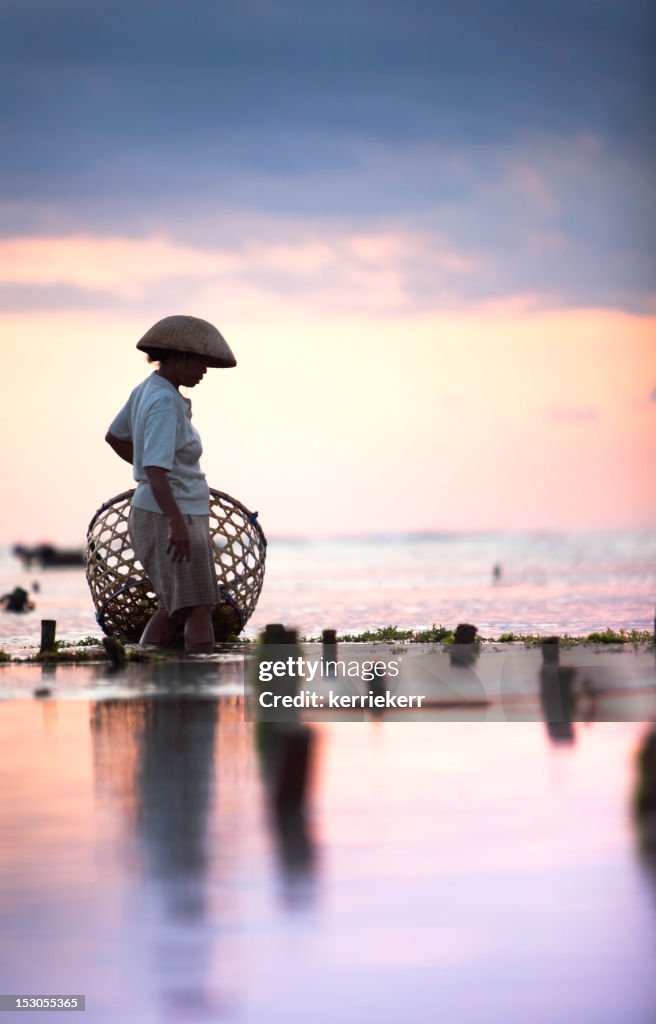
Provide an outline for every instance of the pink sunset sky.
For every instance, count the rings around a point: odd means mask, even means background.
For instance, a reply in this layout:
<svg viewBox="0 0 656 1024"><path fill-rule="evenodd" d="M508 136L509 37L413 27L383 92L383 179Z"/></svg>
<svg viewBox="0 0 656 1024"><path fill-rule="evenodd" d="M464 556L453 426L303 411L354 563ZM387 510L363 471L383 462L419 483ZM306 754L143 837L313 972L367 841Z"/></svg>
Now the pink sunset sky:
<svg viewBox="0 0 656 1024"><path fill-rule="evenodd" d="M0 541L82 543L90 515L109 497L132 486L130 471L102 441L108 424L133 387L151 370L134 344L154 321L172 313L191 313L212 320L227 337L239 361L235 371L211 371L192 395L208 482L257 509L268 535L322 535L441 530L656 529L656 300L648 224L653 204L646 109L641 120L640 31L629 4L615 50L596 53L589 36L582 65L572 24L523 22L513 28L554 44L524 59L515 55L503 23L494 23L487 74L439 99L442 65L434 63L425 36L447 57L460 29L456 9L439 25L422 6L401 35L393 3L374 22L339 4L318 29L290 0L265 16L250 1L225 17L222 27L242 47L241 62L190 61L202 29L217 31L211 4L197 3L206 20L180 27L167 3L158 30L159 60L145 71L142 56L151 51L144 3L117 12L130 21L132 45L125 53L101 25L53 25L48 63L17 7L5 27L14 41L7 73L13 90L15 147L0 201L0 328L3 340L2 402L4 503ZM619 133L613 111L612 67L622 68L631 54L634 115ZM284 60L291 25L310 51L301 67ZM259 62L241 39L256 8ZM353 34L353 45L332 49L329 23ZM358 57L357 37L369 33L369 58ZM452 87L468 70L451 62ZM171 76L186 70L173 103Z"/></svg>

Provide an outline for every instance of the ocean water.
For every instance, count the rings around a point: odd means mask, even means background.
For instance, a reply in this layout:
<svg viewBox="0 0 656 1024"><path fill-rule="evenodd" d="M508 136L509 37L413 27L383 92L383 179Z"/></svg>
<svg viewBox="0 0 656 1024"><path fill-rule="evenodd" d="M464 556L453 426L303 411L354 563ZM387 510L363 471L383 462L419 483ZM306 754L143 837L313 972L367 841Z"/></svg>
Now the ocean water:
<svg viewBox="0 0 656 1024"><path fill-rule="evenodd" d="M406 628L423 628L434 623L453 626L462 621L475 623L483 635L498 635L503 632L555 632L581 635L600 628L652 629L656 596L656 533L574 534L451 534L299 543L295 546L271 546L269 588L263 596L273 611L279 606L285 620L311 632L327 626L345 630L358 630L391 624ZM499 564L502 576L495 582L492 569Z"/></svg>
<svg viewBox="0 0 656 1024"><path fill-rule="evenodd" d="M251 636L270 621L282 622L306 635L317 635L324 627L349 632L389 625L416 629L438 624L453 626L462 621L473 622L485 637L509 631L520 633L566 633L575 636L606 628L652 630L656 600L656 532L623 533L456 534L269 542L265 580L260 600L246 631ZM40 618L56 618L59 638L71 640L99 633L82 568L26 572L7 547L0 549L0 594L20 585L29 591L37 581L36 610L24 615L0 614L0 641L6 648L37 642ZM492 569L499 564L502 574L495 582Z"/></svg>
<svg viewBox="0 0 656 1024"><path fill-rule="evenodd" d="M0 990L5 993L86 995L85 1021L204 1024L227 1021L256 1024L310 1019L318 1024L449 1020L471 1024L576 1021L582 1024L651 1023L656 997L653 953L656 936L656 840L630 812L638 781L638 752L649 742L654 716L612 722L592 713L576 719L566 735L538 720L326 721L312 724L311 771L305 798L294 816L276 809L257 728L244 717L241 664L229 662L155 662L114 673L108 665L5 665L0 706L0 935ZM485 634L510 630L587 632L601 626L649 628L653 615L656 536L435 537L270 543L265 588L248 632L274 619L314 634L325 626L354 630L391 623L408 627L473 620ZM38 642L40 618L56 618L62 640L99 634L81 568L26 573L6 549L0 553L0 592L38 582L33 613L0 615L0 646L10 650ZM540 652L522 650L530 692L537 693ZM653 653L649 651L649 694L653 697ZM29 1019L45 1023L51 1018L37 1009ZM501 580L491 579L495 563L502 564ZM488 653L499 669L505 656Z"/></svg>
<svg viewBox="0 0 656 1024"><path fill-rule="evenodd" d="M322 1024L461 1022L465 1024L577 1022L581 1024L652 1024L656 995L653 953L656 934L656 863L629 814L637 750L647 734L644 725L595 722L581 729L575 744L554 746L539 723L334 723L315 729L316 766L307 811L293 825L267 812L254 734L234 700L169 696L157 699L52 701L18 700L4 704L0 716L0 829L0 924L4 940L0 971L3 993L85 995L87 1024L139 1021L145 1024L258 1024L310 1020ZM32 1010L28 1019L46 1024L53 1014ZM6 1021L22 1021L24 1013L7 1012Z"/></svg>

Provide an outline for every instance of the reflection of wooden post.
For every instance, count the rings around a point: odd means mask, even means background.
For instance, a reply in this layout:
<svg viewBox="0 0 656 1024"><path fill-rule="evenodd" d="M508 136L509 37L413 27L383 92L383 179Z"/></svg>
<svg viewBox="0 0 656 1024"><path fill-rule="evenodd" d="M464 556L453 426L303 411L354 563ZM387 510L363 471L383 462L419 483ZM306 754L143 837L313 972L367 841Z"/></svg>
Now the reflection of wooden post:
<svg viewBox="0 0 656 1024"><path fill-rule="evenodd" d="M301 809L305 802L311 759L313 735L307 726L300 726L290 730L281 730L277 736L277 770L273 782L272 799L277 810L287 809L292 810Z"/></svg>
<svg viewBox="0 0 656 1024"><path fill-rule="evenodd" d="M300 721L300 714L297 708L277 708L263 712L258 703L257 723L254 735L272 823L285 868L291 872L310 868L313 860L313 842L307 826L305 811L311 768L314 736L310 728ZM287 629L283 624L271 623L266 626L260 648L260 660L283 661L289 656L295 661L303 656L296 631ZM294 696L297 692L297 678L291 670L284 675L275 677L275 689L284 695ZM262 687L256 670L255 687L259 693Z"/></svg>
<svg viewBox="0 0 656 1024"><path fill-rule="evenodd" d="M556 742L574 742L575 736L573 727L574 699L572 686L575 670L571 668L561 668L559 662L560 649L558 636L544 637L541 644L543 663L539 676L540 684L540 698L543 716L550 738Z"/></svg>
<svg viewBox="0 0 656 1024"><path fill-rule="evenodd" d="M55 650L56 645L55 641L56 633L56 620L41 620L41 640L40 653L45 653Z"/></svg>
<svg viewBox="0 0 656 1024"><path fill-rule="evenodd" d="M654 833L653 840L656 845L656 729L652 729L644 741L638 755L638 780L634 803L638 816L654 815Z"/></svg>

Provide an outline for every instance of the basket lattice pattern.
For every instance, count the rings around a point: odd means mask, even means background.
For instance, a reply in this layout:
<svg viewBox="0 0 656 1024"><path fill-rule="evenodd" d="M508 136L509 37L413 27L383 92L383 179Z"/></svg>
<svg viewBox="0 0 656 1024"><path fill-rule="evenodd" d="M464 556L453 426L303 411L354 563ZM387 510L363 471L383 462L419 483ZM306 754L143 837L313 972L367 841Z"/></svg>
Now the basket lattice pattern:
<svg viewBox="0 0 656 1024"><path fill-rule="evenodd" d="M134 488L106 501L94 515L87 532L86 575L95 607L97 621L105 634L119 636L131 641L138 640L147 622L157 608L157 599L151 584L133 550L128 533L128 520ZM257 515L226 493L210 488L210 533L213 544L217 578L223 600L214 610L213 617L216 640L221 640L242 630L255 608L263 583L266 553L266 539L257 519Z"/></svg>

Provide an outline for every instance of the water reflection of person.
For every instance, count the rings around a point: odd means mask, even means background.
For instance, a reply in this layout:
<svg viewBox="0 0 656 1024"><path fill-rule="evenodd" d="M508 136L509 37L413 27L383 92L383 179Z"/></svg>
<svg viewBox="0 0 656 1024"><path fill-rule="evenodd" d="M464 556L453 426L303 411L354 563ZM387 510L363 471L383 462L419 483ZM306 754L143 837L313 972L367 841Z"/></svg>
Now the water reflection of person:
<svg viewBox="0 0 656 1024"><path fill-rule="evenodd" d="M92 706L91 724L94 735L98 768L129 811L141 856L143 871L129 921L130 937L147 928L150 966L165 1011L184 1020L211 1010L208 986L213 949L208 918L207 872L208 868L208 822L213 796L215 745L219 701L194 697L164 696L126 701L109 701ZM134 982L142 990L147 979L140 978ZM115 741L123 734L123 748ZM134 956L136 966L141 957Z"/></svg>
<svg viewBox="0 0 656 1024"><path fill-rule="evenodd" d="M652 898L656 898L656 727L652 727L642 741L638 751L636 763L636 773L632 803L633 819L636 832L637 849L642 867L651 884Z"/></svg>
<svg viewBox="0 0 656 1024"><path fill-rule="evenodd" d="M150 701L146 704L140 768L138 782L140 801L138 826L149 861L150 872L156 877L172 880L178 888L193 888L198 894L201 877L207 866L206 840L208 816L212 793L215 730L219 703L215 700L167 697ZM168 891L174 897L170 908L173 913L187 914L192 908L188 902L177 903L175 891Z"/></svg>

